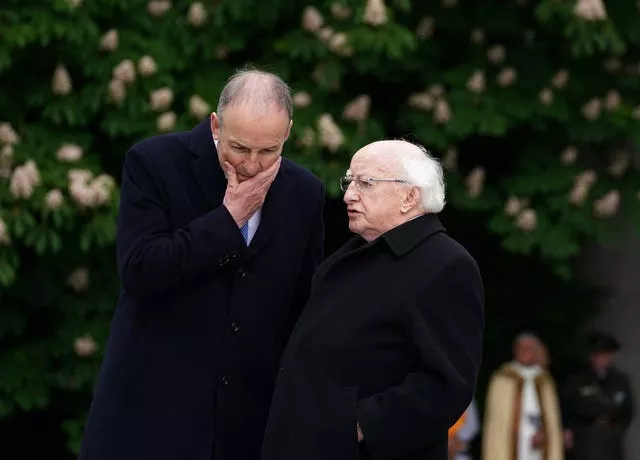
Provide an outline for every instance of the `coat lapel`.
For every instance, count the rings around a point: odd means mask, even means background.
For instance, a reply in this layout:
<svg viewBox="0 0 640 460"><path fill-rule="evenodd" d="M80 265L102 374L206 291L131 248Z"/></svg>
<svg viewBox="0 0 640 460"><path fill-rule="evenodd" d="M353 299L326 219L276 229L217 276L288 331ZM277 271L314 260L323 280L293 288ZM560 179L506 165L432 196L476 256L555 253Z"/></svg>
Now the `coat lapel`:
<svg viewBox="0 0 640 460"><path fill-rule="evenodd" d="M326 275L334 270L337 265L342 263L351 257L373 248L376 242L368 243L359 236L354 236L344 245L335 252L317 268L315 275L312 282L312 291L307 306L303 311L296 325L292 335L300 335L310 330L329 312L335 307L335 302L327 302L321 298L317 298L326 294L326 285L322 284Z"/></svg>
<svg viewBox="0 0 640 460"><path fill-rule="evenodd" d="M207 204L213 208L221 205L226 187L226 179L218 161L216 146L213 140L208 118L191 131L190 148L194 154L194 158L191 162L191 167L197 183L207 202Z"/></svg>
<svg viewBox="0 0 640 460"><path fill-rule="evenodd" d="M367 242L359 236L354 236L328 258L317 268L314 283L322 281L327 273L331 271L335 266L346 258L369 248L371 244Z"/></svg>
<svg viewBox="0 0 640 460"><path fill-rule="evenodd" d="M260 223L254 237L249 245L250 257L257 255L265 246L282 224L286 225L285 218L286 207L290 197L293 192L290 180L285 170L284 159L281 167L267 194L262 209Z"/></svg>

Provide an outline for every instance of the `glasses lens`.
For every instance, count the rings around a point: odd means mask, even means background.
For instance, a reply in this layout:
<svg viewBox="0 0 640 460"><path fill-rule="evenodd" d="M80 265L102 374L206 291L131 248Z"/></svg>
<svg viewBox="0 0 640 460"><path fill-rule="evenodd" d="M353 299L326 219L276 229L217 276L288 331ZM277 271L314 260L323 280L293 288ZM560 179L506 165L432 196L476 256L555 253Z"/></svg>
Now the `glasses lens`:
<svg viewBox="0 0 640 460"><path fill-rule="evenodd" d="M340 179L340 187L343 192L346 192L349 186L353 179L345 176Z"/></svg>

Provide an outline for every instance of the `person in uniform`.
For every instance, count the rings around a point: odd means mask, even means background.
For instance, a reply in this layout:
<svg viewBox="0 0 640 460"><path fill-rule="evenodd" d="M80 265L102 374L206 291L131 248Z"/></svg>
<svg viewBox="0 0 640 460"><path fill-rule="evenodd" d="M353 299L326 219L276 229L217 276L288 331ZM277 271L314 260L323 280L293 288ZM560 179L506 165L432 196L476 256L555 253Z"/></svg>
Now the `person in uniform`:
<svg viewBox="0 0 640 460"><path fill-rule="evenodd" d="M589 364L587 369L569 380L565 393L565 407L568 426L572 434L573 444L570 454L571 460L621 460L625 458L623 445L624 435L633 418L633 401L628 377L614 366L615 355L620 348L620 343L612 337L600 332L591 334Z"/></svg>

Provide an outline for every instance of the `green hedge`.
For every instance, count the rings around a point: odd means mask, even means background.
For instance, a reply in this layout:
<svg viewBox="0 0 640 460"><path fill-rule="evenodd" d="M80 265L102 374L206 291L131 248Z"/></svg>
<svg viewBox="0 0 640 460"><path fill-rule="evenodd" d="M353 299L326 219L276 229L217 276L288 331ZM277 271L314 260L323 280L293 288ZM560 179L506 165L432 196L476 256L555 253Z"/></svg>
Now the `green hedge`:
<svg viewBox="0 0 640 460"><path fill-rule="evenodd" d="M401 137L421 141L441 157L447 169L449 207L486 216L488 231L499 237L504 250L537 258L560 276L570 277L572 261L585 244L606 234L611 218L619 214L638 221L638 173L631 164L640 139L640 15L635 2L611 2L607 11L589 10L588 1L466 1L413 2L409 0L312 2L314 6L289 0L150 1L132 0L4 0L0 9L0 271L0 417L49 407L53 391L72 391L89 396L98 367L118 287L113 260L120 166L130 143L158 132L188 129L209 114L226 79L234 69L248 63L279 73L294 88L296 105L293 133L285 154L312 169L327 182L330 194L338 194L337 179L345 170L351 154L363 144L384 137ZM84 412L67 424L71 448L77 448Z"/></svg>

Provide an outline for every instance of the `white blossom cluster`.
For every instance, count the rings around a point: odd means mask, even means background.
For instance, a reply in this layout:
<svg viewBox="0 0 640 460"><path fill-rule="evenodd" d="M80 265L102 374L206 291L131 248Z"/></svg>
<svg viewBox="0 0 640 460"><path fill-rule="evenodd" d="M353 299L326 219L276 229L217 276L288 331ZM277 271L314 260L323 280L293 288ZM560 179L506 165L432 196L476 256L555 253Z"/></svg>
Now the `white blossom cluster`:
<svg viewBox="0 0 640 460"><path fill-rule="evenodd" d="M69 183L68 188L72 201L82 208L94 208L106 205L110 202L113 191L116 185L115 180L110 176L106 174L101 174L95 177L91 171L84 169L71 169L68 174Z"/></svg>
<svg viewBox="0 0 640 460"><path fill-rule="evenodd" d="M445 91L443 86L439 84L434 84L425 91L411 94L408 99L409 106L424 111L429 111L433 110L433 118L436 123L441 124L447 123L453 119L453 114L448 102L445 98Z"/></svg>

